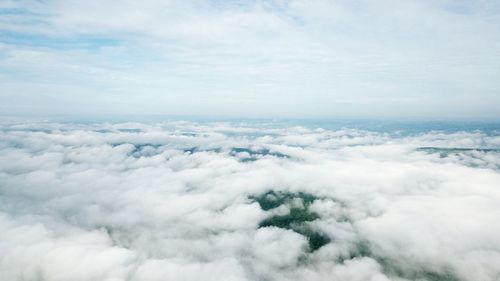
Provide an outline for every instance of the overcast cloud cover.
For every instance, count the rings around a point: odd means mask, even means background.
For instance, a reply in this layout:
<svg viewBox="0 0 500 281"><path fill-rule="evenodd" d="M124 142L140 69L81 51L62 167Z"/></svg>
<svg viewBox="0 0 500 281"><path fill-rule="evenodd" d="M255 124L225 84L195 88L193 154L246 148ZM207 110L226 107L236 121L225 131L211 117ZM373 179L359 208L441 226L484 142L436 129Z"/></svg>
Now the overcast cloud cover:
<svg viewBox="0 0 500 281"><path fill-rule="evenodd" d="M334 131L301 127L278 127L262 124L169 122L150 124L133 123L65 124L38 122L3 122L0 133L0 281L131 280L279 280L400 281L404 280L451 281L494 281L500 279L500 150L456 150L456 148L499 148L499 135L480 132L430 132L408 135L346 129ZM314 251L308 244L308 237L292 229L262 225L263 221L274 216L286 216L294 207L307 205L307 197L296 198L276 208L265 209L253 198L270 190L291 194L309 194L315 198L307 208L319 216L305 223L306 227L330 239Z"/></svg>
<svg viewBox="0 0 500 281"><path fill-rule="evenodd" d="M146 114L252 116L354 116L500 119L500 2L496 0L382 0L244 1L195 0L191 1L153 0L138 1L4 0L0 2L0 110L1 114L34 115L75 114Z"/></svg>

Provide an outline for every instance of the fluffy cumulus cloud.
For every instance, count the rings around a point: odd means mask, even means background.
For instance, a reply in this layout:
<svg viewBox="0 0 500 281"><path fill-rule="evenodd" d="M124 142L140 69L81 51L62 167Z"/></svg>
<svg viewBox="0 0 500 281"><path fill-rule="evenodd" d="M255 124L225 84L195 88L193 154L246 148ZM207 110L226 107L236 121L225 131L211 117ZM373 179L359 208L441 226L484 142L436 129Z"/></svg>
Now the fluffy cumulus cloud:
<svg viewBox="0 0 500 281"><path fill-rule="evenodd" d="M232 280L352 280L393 281L414 280L492 281L500 279L500 189L500 157L498 136L479 132L427 133L403 135L344 129L335 131L297 127L257 127L247 124L171 122L152 124L129 123L109 124L60 124L43 123L3 123L0 138L0 280L62 281L67 280Z"/></svg>

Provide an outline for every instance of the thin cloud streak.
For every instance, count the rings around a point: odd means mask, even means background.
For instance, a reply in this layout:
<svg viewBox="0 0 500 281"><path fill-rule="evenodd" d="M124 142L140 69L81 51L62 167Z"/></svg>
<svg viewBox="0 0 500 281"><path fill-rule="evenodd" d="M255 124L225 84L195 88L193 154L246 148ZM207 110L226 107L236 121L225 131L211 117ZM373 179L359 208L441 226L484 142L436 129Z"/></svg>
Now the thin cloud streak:
<svg viewBox="0 0 500 281"><path fill-rule="evenodd" d="M499 10L494 1L469 2L441 1L404 1L380 1L254 1L250 2L186 1L108 1L104 2L90 1L4 1L1 6L0 47L4 55L0 58L1 100L6 106L1 110L6 114L35 112L41 115L53 113L165 114L184 115L195 112L202 115L291 116L429 116L447 118L498 118L499 85L496 78L500 65ZM53 96L58 106L18 99L18 94L36 99L38 95Z"/></svg>

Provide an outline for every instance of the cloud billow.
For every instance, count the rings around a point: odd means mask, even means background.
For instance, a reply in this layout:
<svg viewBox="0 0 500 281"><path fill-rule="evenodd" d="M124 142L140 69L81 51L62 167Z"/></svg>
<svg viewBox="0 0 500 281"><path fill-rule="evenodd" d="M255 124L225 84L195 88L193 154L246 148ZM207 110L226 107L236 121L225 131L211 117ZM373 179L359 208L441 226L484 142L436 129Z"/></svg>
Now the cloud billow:
<svg viewBox="0 0 500 281"><path fill-rule="evenodd" d="M495 148L500 142L499 136L477 132L438 133L431 132L408 136L400 136L356 130L316 130L299 127L277 128L257 128L247 124L173 122L153 124L130 123L81 125L49 123L3 124L0 136L0 280L252 280L433 280L494 281L500 276L500 228L499 153Z"/></svg>

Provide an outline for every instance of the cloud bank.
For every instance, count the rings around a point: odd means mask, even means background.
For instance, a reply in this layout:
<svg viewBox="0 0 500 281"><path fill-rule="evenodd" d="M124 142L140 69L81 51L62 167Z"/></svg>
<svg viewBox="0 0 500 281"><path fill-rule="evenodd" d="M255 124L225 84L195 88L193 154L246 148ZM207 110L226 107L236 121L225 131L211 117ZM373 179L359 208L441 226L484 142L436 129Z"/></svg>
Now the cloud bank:
<svg viewBox="0 0 500 281"><path fill-rule="evenodd" d="M479 132L427 133L406 136L347 129L334 131L297 127L279 128L223 123L201 124L186 122L167 122L154 124L129 123L109 124L3 123L0 137L0 280L114 280L374 280L438 280L491 281L500 279L500 189L500 151L494 150L469 149L500 147L500 137Z"/></svg>

